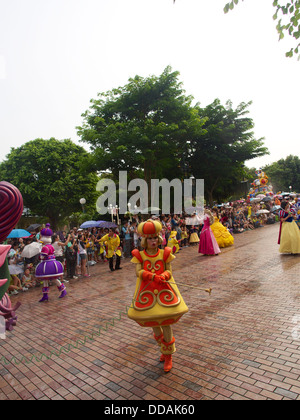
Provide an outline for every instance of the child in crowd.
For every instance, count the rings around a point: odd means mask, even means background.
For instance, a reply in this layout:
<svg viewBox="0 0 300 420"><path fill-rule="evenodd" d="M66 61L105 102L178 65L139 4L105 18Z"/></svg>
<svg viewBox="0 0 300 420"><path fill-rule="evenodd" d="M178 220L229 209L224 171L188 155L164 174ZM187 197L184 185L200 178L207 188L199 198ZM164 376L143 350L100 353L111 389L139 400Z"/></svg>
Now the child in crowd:
<svg viewBox="0 0 300 420"><path fill-rule="evenodd" d="M30 271L31 267L31 265L27 265L22 276L21 282L23 290L24 291L28 290L30 288L35 287L36 283L36 282L33 276Z"/></svg>

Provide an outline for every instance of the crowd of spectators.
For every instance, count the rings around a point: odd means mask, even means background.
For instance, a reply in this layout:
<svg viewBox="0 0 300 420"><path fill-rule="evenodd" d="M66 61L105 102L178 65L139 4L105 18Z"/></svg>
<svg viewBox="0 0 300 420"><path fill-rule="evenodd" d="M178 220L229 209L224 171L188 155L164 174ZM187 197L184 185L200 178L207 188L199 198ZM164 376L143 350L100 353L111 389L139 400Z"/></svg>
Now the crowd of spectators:
<svg viewBox="0 0 300 420"><path fill-rule="evenodd" d="M64 282L81 277L89 276L89 266L100 263L107 263L106 255L107 251L105 245L100 242L101 238L108 233L110 229L100 228L81 229L74 227L68 231L57 231L52 238L52 244L55 250L56 259L62 262L65 268ZM232 234L239 234L248 230L252 230L278 221L278 217L273 210L275 206L280 204L277 199L272 198L263 202L252 202L240 200L222 205L215 205L209 209ZM40 286L40 282L36 280L34 275L36 266L39 262L39 252L31 258L22 258L22 252L25 246L40 239L40 233L38 229L28 238L13 239L8 241L11 246L9 257L9 267L11 278L9 293L14 294ZM179 250L192 244L190 240L191 236L196 233L199 237L202 228L201 217L196 214L190 215L183 213L179 215L163 215L155 216L161 221L163 228L161 232L163 240L162 247L166 246L171 233L176 231L176 236L179 246ZM140 239L137 231L137 227L140 221L139 216L134 216L126 220L114 232L120 236L120 247L123 258L129 258L133 248L140 248ZM292 196L290 200L296 200Z"/></svg>

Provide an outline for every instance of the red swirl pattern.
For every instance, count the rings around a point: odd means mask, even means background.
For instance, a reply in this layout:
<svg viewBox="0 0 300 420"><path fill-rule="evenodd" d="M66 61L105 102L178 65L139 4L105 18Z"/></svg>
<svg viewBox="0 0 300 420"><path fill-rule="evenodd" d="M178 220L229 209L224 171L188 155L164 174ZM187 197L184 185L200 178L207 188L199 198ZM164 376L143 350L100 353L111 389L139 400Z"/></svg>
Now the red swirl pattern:
<svg viewBox="0 0 300 420"><path fill-rule="evenodd" d="M18 222L22 214L23 210L23 199L21 194L19 190L13 185L3 180L0 184L0 242L3 242L14 228Z"/></svg>

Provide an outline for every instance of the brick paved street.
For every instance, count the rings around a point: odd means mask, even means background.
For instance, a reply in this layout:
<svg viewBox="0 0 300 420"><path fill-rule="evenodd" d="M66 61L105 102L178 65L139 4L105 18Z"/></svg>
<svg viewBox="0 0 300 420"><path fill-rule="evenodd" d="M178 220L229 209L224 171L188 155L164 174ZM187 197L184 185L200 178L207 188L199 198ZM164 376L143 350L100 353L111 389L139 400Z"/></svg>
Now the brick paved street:
<svg viewBox="0 0 300 420"><path fill-rule="evenodd" d="M128 260L122 261L123 270L110 273L107 264L98 264L90 269L91 278L74 280L67 285L69 295L60 301L56 287L51 286L49 303L39 303L41 287L12 297L12 302L21 301L22 305L18 311L18 326L1 341L0 399L43 399L146 400L289 399L300 399L300 256L279 255L277 242L279 225L277 224L235 235L235 245L222 251L219 256L205 257L197 253L197 247L184 248L173 263L173 273L176 281L213 289L211 295L193 288L178 286L190 310L173 328L177 351L173 357L173 370L166 375L159 360L159 350L152 337L152 330L140 327L126 317L126 306L131 304L136 280L133 266Z"/></svg>

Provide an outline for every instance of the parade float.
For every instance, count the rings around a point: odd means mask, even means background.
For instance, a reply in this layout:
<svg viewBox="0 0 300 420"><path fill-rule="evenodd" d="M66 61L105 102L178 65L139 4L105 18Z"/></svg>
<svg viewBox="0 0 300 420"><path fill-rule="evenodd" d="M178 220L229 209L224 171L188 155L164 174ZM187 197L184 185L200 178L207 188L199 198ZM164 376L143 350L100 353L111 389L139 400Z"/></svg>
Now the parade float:
<svg viewBox="0 0 300 420"><path fill-rule="evenodd" d="M255 173L257 177L251 184L250 190L249 191L247 197L250 201L260 195L270 196L274 195L272 186L269 182L268 177L265 172L260 169L255 171Z"/></svg>

